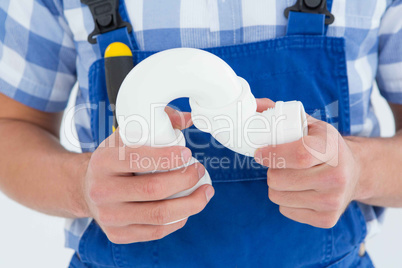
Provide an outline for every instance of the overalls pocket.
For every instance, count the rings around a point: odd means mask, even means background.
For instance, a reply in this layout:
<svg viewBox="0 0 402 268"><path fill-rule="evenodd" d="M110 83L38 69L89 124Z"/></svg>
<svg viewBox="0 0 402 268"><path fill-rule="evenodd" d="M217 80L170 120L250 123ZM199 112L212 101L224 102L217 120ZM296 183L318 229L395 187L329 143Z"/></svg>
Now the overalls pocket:
<svg viewBox="0 0 402 268"><path fill-rule="evenodd" d="M356 246L353 250L340 259L326 267L329 268L348 268L352 267L357 268L374 268L374 265L371 260L370 256L366 253L362 256L359 255L359 246Z"/></svg>

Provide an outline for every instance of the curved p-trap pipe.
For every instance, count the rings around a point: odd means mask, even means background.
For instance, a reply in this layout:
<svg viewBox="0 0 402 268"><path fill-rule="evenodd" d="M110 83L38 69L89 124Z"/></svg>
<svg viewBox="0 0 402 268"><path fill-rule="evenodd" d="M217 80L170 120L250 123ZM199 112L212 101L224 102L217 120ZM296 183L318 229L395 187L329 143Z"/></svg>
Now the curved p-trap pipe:
<svg viewBox="0 0 402 268"><path fill-rule="evenodd" d="M125 145L134 146L145 145L159 147L178 145L185 146L185 140L181 131L173 129L169 118L164 109L167 104L176 98L189 97L190 102L192 121L199 130L209 133L222 144L235 152L249 156L253 156L256 149L266 145L280 144L295 141L307 134L306 116L302 103L297 101L285 102L277 102L275 108L269 109L261 113L256 112L256 101L250 90L248 83L242 78L237 76L230 66L217 56L203 50L188 48L178 48L163 51L151 56L137 65L127 76L123 82L119 91L116 103L116 114L120 131L120 135ZM208 172L204 176L195 187L172 197L188 195L202 184L211 183ZM194 157L187 165L196 162Z"/></svg>

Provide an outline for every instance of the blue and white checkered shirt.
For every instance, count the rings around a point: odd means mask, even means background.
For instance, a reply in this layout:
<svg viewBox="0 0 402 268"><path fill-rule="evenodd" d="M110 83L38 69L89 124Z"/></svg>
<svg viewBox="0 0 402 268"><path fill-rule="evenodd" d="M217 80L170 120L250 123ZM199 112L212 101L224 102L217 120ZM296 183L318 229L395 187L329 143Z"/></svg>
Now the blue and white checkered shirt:
<svg viewBox="0 0 402 268"><path fill-rule="evenodd" d="M95 27L88 7L81 4L79 0L1 0L0 5L0 92L31 107L48 112L62 111L66 106L72 86L78 80L80 88L77 98L76 104L85 106L88 102L88 70L92 63L101 57L98 47L87 42L87 36ZM203 48L238 44L264 40L284 36L286 31L287 20L283 15L284 8L294 4L297 0L173 0L167 1L145 0L126 0L126 5L140 50L162 50L175 47L192 47ZM379 125L370 101L373 84L376 80L381 93L389 102L402 104L402 0L333 0L332 12L335 16L335 21L328 29L328 36L343 36L346 40L346 56L349 81L352 135L371 136L379 135ZM75 118L78 133L82 143L92 143L90 127L89 109L80 109ZM77 249L78 241L90 220L82 219L68 224L67 233L67 245ZM363 210L368 221L375 222L375 210L367 205ZM87 146L84 150L92 150L91 146Z"/></svg>

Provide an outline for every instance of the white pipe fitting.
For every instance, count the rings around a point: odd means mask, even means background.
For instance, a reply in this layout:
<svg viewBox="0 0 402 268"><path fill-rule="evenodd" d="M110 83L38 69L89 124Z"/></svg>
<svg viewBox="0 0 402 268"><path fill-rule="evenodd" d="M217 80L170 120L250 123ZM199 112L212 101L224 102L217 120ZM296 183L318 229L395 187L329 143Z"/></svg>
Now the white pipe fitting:
<svg viewBox="0 0 402 268"><path fill-rule="evenodd" d="M192 119L196 127L202 131L208 132L223 145L238 153L253 156L256 149L266 145L272 145L290 142L300 139L303 135L307 135L307 125L306 116L302 103L297 101L285 102L277 102L275 107L261 113L256 112L256 101L250 90L248 83L243 79L237 76L230 66L217 56L203 50L188 48L178 48L162 51L149 57L137 65L127 76L122 84L117 97L116 106L116 114L119 126L120 135L125 145L132 146L138 146L145 145L159 147L178 145L185 145L184 137L181 131L173 129L168 116L164 111L165 106L174 99L185 97L189 97L190 101ZM207 183L212 183L207 172L197 185L182 195L173 196L177 197L189 194L201 185ZM197 161L194 157L188 165Z"/></svg>

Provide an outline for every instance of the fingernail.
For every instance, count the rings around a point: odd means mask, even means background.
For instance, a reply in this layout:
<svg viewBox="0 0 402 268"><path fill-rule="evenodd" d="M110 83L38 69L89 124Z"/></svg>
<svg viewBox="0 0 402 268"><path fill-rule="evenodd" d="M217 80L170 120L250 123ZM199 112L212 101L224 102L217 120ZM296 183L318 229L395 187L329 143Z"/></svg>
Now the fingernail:
<svg viewBox="0 0 402 268"><path fill-rule="evenodd" d="M191 151L189 148L185 148L181 150L181 152L182 158L184 163L186 163L190 160L192 156Z"/></svg>
<svg viewBox="0 0 402 268"><path fill-rule="evenodd" d="M200 179L205 175L205 170L204 166L199 163L195 164L197 165L198 175Z"/></svg>
<svg viewBox="0 0 402 268"><path fill-rule="evenodd" d="M257 150L255 153L254 157L256 162L261 164L262 162L262 154L261 150Z"/></svg>
<svg viewBox="0 0 402 268"><path fill-rule="evenodd" d="M208 203L210 200L214 195L214 190L212 186L209 186L206 190L206 196Z"/></svg>

